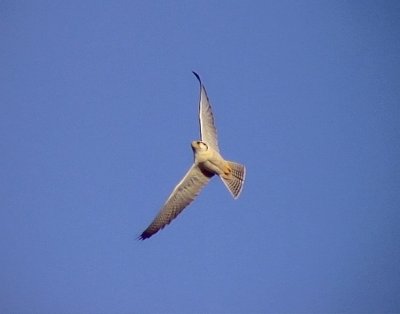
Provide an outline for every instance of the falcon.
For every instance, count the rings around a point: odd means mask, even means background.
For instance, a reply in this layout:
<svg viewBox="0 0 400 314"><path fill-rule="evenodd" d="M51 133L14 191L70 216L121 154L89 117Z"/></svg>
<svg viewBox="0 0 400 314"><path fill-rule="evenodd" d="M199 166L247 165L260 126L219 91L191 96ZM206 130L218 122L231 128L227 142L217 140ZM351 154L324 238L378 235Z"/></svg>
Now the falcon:
<svg viewBox="0 0 400 314"><path fill-rule="evenodd" d="M198 74L193 72L200 84L199 116L200 128L200 140L193 141L191 144L194 156L194 163L183 178L174 189L162 208L147 228L138 238L142 240L149 238L167 225L181 213L196 197L214 175L219 176L229 191L232 195L234 199L238 198L242 190L245 178L246 171L244 166L235 162L226 160L221 156L218 144L217 135L214 119L210 103L204 86Z"/></svg>

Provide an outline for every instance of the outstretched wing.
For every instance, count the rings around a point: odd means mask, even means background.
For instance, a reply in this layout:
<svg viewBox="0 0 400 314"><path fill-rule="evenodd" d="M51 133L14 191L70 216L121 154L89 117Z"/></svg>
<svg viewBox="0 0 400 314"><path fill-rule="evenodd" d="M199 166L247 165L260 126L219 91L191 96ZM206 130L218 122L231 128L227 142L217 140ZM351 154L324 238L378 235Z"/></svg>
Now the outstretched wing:
<svg viewBox="0 0 400 314"><path fill-rule="evenodd" d="M167 225L181 213L183 209L191 203L199 193L204 186L208 183L213 174L201 170L197 165L193 164L188 172L175 188L158 214L147 228L141 235L139 239L143 240L152 236Z"/></svg>
<svg viewBox="0 0 400 314"><path fill-rule="evenodd" d="M195 71L193 73L199 81L200 85L200 93L199 110L200 130L201 140L205 142L215 150L219 152L218 142L217 137L217 133L214 122L214 119L211 107L204 85L203 85L199 76Z"/></svg>

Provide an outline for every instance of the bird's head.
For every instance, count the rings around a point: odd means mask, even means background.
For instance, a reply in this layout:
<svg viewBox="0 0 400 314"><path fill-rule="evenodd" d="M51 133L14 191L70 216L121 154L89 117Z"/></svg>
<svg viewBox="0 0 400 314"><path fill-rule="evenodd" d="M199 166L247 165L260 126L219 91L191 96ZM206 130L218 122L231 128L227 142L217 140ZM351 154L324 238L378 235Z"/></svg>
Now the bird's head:
<svg viewBox="0 0 400 314"><path fill-rule="evenodd" d="M191 144L193 151L206 151L208 150L208 146L205 142L199 141L193 141Z"/></svg>

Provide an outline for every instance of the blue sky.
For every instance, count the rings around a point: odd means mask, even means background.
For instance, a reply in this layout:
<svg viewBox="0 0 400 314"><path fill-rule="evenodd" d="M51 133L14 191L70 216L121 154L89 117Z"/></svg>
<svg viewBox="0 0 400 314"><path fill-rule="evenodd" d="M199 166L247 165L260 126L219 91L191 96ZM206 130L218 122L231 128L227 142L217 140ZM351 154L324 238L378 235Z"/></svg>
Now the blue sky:
<svg viewBox="0 0 400 314"><path fill-rule="evenodd" d="M146 2L50 1L0 2L0 152L0 257L0 313L371 313L400 312L400 181L400 34L400 1L160 1ZM220 180L214 179L201 194L173 223L147 241L136 241L193 161L190 143L199 137L197 112L199 86L191 71L200 73L212 103L223 156L247 165L247 180L241 197L234 201Z"/></svg>

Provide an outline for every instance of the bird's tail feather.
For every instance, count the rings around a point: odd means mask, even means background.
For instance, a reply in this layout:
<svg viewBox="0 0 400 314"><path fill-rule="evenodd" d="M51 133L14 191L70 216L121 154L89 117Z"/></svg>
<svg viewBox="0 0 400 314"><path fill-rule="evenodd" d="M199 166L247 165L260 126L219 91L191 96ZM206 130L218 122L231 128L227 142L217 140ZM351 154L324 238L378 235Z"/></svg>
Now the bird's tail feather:
<svg viewBox="0 0 400 314"><path fill-rule="evenodd" d="M245 179L246 170L244 166L238 163L233 162L231 161L227 161L228 167L230 169L228 175L222 175L220 176L223 182L230 192L235 199L238 198L242 190Z"/></svg>

